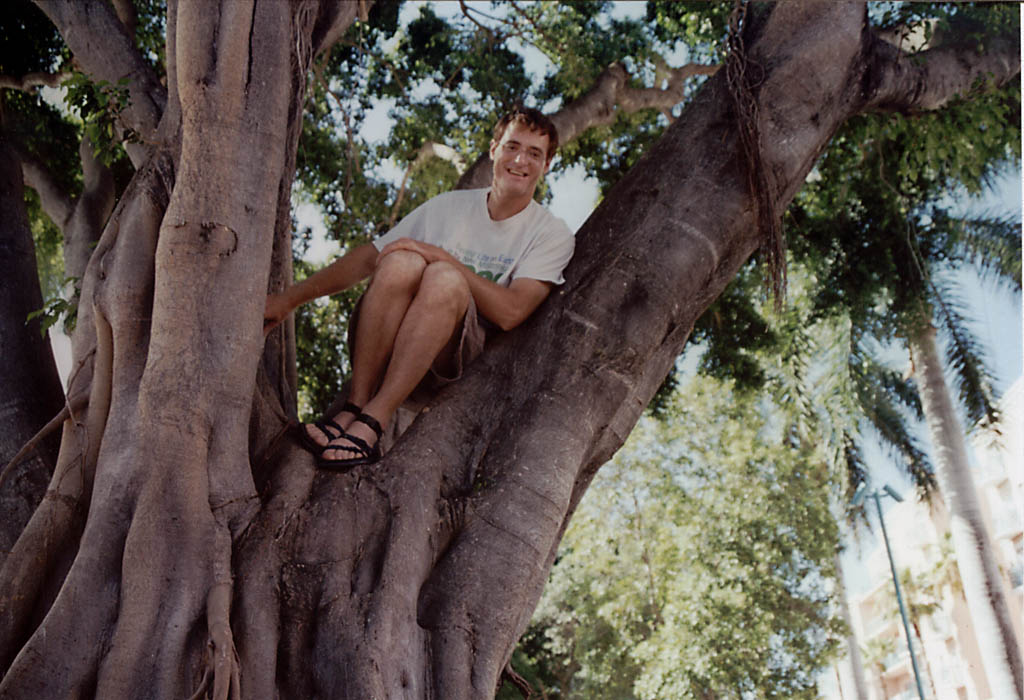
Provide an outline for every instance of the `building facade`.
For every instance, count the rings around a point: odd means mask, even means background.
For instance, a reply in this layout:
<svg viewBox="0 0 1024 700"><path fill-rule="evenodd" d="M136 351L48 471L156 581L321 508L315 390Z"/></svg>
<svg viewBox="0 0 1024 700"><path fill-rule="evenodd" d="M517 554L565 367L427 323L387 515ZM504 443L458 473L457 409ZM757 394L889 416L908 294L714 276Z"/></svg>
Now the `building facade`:
<svg viewBox="0 0 1024 700"><path fill-rule="evenodd" d="M911 638L924 694L930 700L990 700L991 694L968 609L960 586L950 539L948 512L939 493L927 504L908 498L901 503L885 502L885 522L911 623ZM1018 380L1003 398L1000 435L978 430L972 438L972 467L985 521L996 553L1019 645L1024 648L1024 461L1024 380ZM919 695L896 598L888 558L879 531L877 545L862 561L870 581L868 590L849 599L851 624L861 649L868 699L859 699L848 657L821 678L822 697L832 700L913 700Z"/></svg>

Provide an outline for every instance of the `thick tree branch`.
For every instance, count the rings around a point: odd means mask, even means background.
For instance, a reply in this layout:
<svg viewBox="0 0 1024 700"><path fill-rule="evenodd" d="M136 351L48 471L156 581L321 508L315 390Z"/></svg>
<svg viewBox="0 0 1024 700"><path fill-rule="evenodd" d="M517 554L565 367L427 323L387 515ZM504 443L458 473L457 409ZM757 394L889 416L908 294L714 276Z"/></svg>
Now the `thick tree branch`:
<svg viewBox="0 0 1024 700"><path fill-rule="evenodd" d="M685 83L688 79L698 75L714 75L719 66L690 63L680 67L668 70L668 79L664 87L650 87L638 88L628 85L630 76L621 63L612 63L599 75L593 87L581 97L573 101L551 116L559 131L560 141L566 143L574 139L586 129L613 123L619 111L631 113L645 109L670 109L683 100Z"/></svg>
<svg viewBox="0 0 1024 700"><path fill-rule="evenodd" d="M8 88L23 91L28 91L34 88L41 87L47 87L56 88L71 74L64 72L55 73L41 72L32 72L21 76L0 75L0 88Z"/></svg>
<svg viewBox="0 0 1024 700"><path fill-rule="evenodd" d="M1020 73L1021 66L1020 47L1018 43L1003 39L991 39L984 53L980 53L974 44L966 45L960 44L946 45L911 55L900 51L887 41L877 38L868 46L871 66L866 75L864 95L864 110L911 112L939 109L955 97L967 95L985 81L992 81L997 85L1002 85Z"/></svg>
<svg viewBox="0 0 1024 700"><path fill-rule="evenodd" d="M19 149L18 156L20 161L25 184L35 190L39 197L43 210L56 226L63 231L74 213L74 204L71 198L60 184L46 165L42 161Z"/></svg>
<svg viewBox="0 0 1024 700"><path fill-rule="evenodd" d="M375 0L350 0L346 2L338 2L330 0L324 0L321 4L312 36L313 55L315 56L330 49L344 34L356 18L364 22L368 21L369 12Z"/></svg>
<svg viewBox="0 0 1024 700"><path fill-rule="evenodd" d="M122 113L124 125L139 134L144 142L152 139L167 102L167 92L153 69L137 49L126 27L109 4L98 0L36 0L36 3L57 27L81 68L95 80L104 80L115 85L127 77L130 102ZM150 150L138 144L130 144L126 146L133 163L138 167Z"/></svg>
<svg viewBox="0 0 1024 700"><path fill-rule="evenodd" d="M95 155L93 142L87 137L83 137L79 147L79 153L83 174L83 190L74 205L74 210L67 226L63 228L65 276L79 278L83 276L94 246L98 240L115 204L116 198L114 179L110 170Z"/></svg>
<svg viewBox="0 0 1024 700"><path fill-rule="evenodd" d="M72 199L43 162L26 152L18 152L25 184L35 190L39 196L43 210L64 235L65 268L66 276L80 278L83 274L91 252L113 208L116 194L112 175L109 169L94 156L92 142L84 137L78 149L83 173L83 191L77 199Z"/></svg>
<svg viewBox="0 0 1024 700"><path fill-rule="evenodd" d="M136 9L132 0L110 0L119 19L124 26L129 36L134 39L135 37L138 20Z"/></svg>

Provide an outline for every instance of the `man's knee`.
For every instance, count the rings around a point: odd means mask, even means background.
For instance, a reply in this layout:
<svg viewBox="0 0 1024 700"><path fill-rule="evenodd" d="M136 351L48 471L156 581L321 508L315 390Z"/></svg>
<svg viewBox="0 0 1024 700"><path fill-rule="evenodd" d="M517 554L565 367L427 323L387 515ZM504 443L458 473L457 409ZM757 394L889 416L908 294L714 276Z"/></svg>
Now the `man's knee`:
<svg viewBox="0 0 1024 700"><path fill-rule="evenodd" d="M378 283L405 285L418 285L428 262L416 252L404 250L399 250L385 256L379 263L375 271L371 284Z"/></svg>
<svg viewBox="0 0 1024 700"><path fill-rule="evenodd" d="M441 304L449 304L460 313L464 312L470 298L470 292L468 284L464 278L462 272L453 264L446 262L435 262L426 266L423 271L420 286L420 293Z"/></svg>

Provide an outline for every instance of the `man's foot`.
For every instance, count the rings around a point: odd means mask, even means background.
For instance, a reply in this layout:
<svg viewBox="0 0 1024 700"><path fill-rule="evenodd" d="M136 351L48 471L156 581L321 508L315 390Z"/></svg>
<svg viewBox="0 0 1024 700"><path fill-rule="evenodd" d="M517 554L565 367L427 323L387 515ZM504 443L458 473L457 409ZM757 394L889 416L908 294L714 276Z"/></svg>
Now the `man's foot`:
<svg viewBox="0 0 1024 700"><path fill-rule="evenodd" d="M375 463L380 460L382 455L380 442L383 430L378 421L368 414L360 413L351 423L349 431L332 440L320 454L317 463L320 468L336 471L346 471L356 466Z"/></svg>
<svg viewBox="0 0 1024 700"><path fill-rule="evenodd" d="M331 441L341 438L345 433L345 429L350 425L354 418L361 413L361 408L348 401L333 419L326 419L309 424L300 425L298 433L304 447L314 455L319 456ZM346 413L353 417L343 417Z"/></svg>

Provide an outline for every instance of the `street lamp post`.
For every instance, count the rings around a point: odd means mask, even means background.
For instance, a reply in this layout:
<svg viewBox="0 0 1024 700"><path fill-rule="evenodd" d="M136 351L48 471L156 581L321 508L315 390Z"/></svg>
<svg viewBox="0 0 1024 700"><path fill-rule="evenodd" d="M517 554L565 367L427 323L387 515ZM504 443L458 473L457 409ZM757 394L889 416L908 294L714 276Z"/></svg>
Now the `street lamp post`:
<svg viewBox="0 0 1024 700"><path fill-rule="evenodd" d="M852 501L853 506L859 505L866 497L871 497L875 501L891 571L898 605L906 637L907 644L917 689L920 700L926 700L913 647L908 617L904 603L880 502L881 495L888 495L898 502L902 502L902 497L888 485L883 486L884 493L880 493L876 488L871 494L867 493L867 482L861 482L855 491Z"/></svg>

